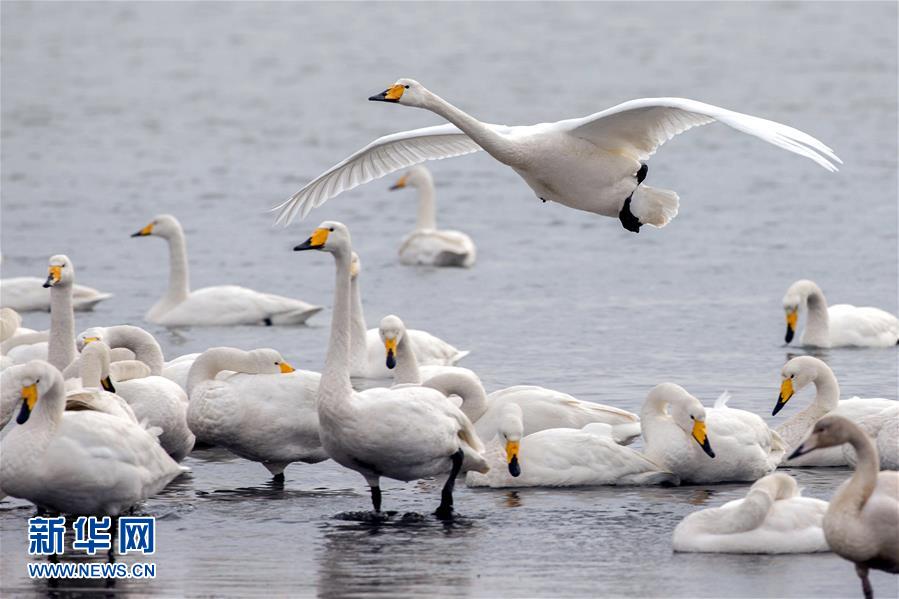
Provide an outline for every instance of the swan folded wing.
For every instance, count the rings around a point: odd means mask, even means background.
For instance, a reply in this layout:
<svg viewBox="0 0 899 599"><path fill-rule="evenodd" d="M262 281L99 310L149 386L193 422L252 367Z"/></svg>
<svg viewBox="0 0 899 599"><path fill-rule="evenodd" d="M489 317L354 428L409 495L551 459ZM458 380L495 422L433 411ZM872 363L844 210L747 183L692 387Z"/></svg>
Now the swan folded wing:
<svg viewBox="0 0 899 599"><path fill-rule="evenodd" d="M525 434L536 432L539 428L532 428L533 424L542 422L553 428L581 428L593 422L601 422L613 425L639 422L639 417L631 412L610 406L584 401L567 394L537 386L519 385L495 392L490 395L491 403L501 401L515 401L525 413Z"/></svg>
<svg viewBox="0 0 899 599"><path fill-rule="evenodd" d="M405 168L430 160L453 157L478 151L482 148L454 125L447 124L401 132L381 137L333 167L309 183L284 202L272 210L278 212L276 224L288 225L298 214L304 219L312 209L319 206L329 199L365 183Z"/></svg>
<svg viewBox="0 0 899 599"><path fill-rule="evenodd" d="M277 315L299 310L306 310L319 308L296 299L264 293L238 286L225 285L202 288L192 292L189 297L162 317L163 323L176 325L181 323L204 324L235 324L259 322Z"/></svg>
<svg viewBox="0 0 899 599"><path fill-rule="evenodd" d="M830 307L828 313L831 320L831 327L835 335L842 335L854 337L845 341L856 341L860 343L865 340L886 338L888 342L895 342L895 338L899 335L899 318L883 310L872 307L858 307L848 304L838 304Z"/></svg>
<svg viewBox="0 0 899 599"><path fill-rule="evenodd" d="M842 163L833 150L815 138L799 130L779 123L692 100L680 98L647 98L629 101L590 116L559 122L560 126L571 134L589 141L610 151L624 150L634 153L639 161L646 160L663 144L675 136L692 128L717 121L743 132L760 138L772 144L812 160L829 171L837 171L836 163Z"/></svg>

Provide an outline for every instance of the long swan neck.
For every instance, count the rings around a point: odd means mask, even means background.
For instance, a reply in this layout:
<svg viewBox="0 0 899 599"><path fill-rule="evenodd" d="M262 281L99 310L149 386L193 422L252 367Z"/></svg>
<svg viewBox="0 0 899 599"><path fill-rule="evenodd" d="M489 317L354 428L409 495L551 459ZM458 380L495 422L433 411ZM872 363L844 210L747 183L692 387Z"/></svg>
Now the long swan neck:
<svg viewBox="0 0 899 599"><path fill-rule="evenodd" d="M73 285L51 286L50 293L50 308L51 314L50 331L48 343L48 362L61 371L65 369L75 358L76 353L75 346L75 327L73 305Z"/></svg>
<svg viewBox="0 0 899 599"><path fill-rule="evenodd" d="M459 372L450 372L436 375L427 381L424 386L434 388L447 396L456 395L462 398L461 411L473 422L477 421L487 411L488 403L486 392L480 382L469 375Z"/></svg>
<svg viewBox="0 0 899 599"><path fill-rule="evenodd" d="M350 281L350 359L351 372L356 373L365 372L367 365L367 326L365 321L361 296L361 290L357 275Z"/></svg>
<svg viewBox="0 0 899 599"><path fill-rule="evenodd" d="M874 490L880 469L879 456L876 448L868 436L858 428L853 427L848 441L856 452L857 460L854 473L847 484L841 488L831 501L831 509L837 512L848 512L857 515L861 510Z"/></svg>
<svg viewBox="0 0 899 599"><path fill-rule="evenodd" d="M135 353L135 359L144 363L150 368L151 375L161 376L164 365L164 357L160 345L150 333L138 327L130 325L119 325L107 328L107 337L106 341L110 348L123 347Z"/></svg>
<svg viewBox="0 0 899 599"><path fill-rule="evenodd" d="M404 333L397 344L396 351L396 364L394 372L394 384L421 384L421 376L416 356L412 346L413 342L408 337L408 333Z"/></svg>
<svg viewBox="0 0 899 599"><path fill-rule="evenodd" d="M168 290L164 299L170 302L179 303L185 300L190 293L189 280L189 269L186 245L186 238L179 224L174 233L166 238L169 245L169 253L170 265Z"/></svg>
<svg viewBox="0 0 899 599"><path fill-rule="evenodd" d="M829 318L827 301L822 291L816 284L809 281L806 285L806 306L808 312L806 326L803 339L804 343L820 346L825 346L829 345Z"/></svg>
<svg viewBox="0 0 899 599"><path fill-rule="evenodd" d="M431 230L436 229L436 219L435 190L433 181L430 176L418 186L418 204L416 228L419 230Z"/></svg>
<svg viewBox="0 0 899 599"><path fill-rule="evenodd" d="M31 417L37 421L43 421L49 429L55 428L62 416L65 406L65 396L64 383L61 374L54 370L48 373L50 377L53 381L52 385L39 397Z"/></svg>
<svg viewBox="0 0 899 599"><path fill-rule="evenodd" d="M441 116L457 127L495 158L501 162L508 164L515 158L512 146L506 138L485 124L431 92L427 92L426 100L423 107Z"/></svg>
<svg viewBox="0 0 899 599"><path fill-rule="evenodd" d="M83 388L100 388L101 384L101 379L109 373L109 353L101 351L83 351L80 360L80 376Z"/></svg>
<svg viewBox="0 0 899 599"><path fill-rule="evenodd" d="M258 372L258 368L250 357L248 352L234 348L221 347L207 350L197 357L191 366L188 375L187 384L188 394L192 393L197 385L214 379L219 372L226 370L243 373L254 374Z"/></svg>
<svg viewBox="0 0 899 599"><path fill-rule="evenodd" d="M352 395L352 389L349 376L349 355L351 340L350 320L351 316L351 301L350 292L351 282L350 269L351 255L349 251L337 250L334 254L336 270L335 292L332 315L331 335L319 389L319 406L343 399Z"/></svg>
<svg viewBox="0 0 899 599"><path fill-rule="evenodd" d="M832 371L823 364L816 365L817 373L814 382L816 393L813 404L820 412L825 413L829 412L838 407L840 394L840 390L838 382Z"/></svg>

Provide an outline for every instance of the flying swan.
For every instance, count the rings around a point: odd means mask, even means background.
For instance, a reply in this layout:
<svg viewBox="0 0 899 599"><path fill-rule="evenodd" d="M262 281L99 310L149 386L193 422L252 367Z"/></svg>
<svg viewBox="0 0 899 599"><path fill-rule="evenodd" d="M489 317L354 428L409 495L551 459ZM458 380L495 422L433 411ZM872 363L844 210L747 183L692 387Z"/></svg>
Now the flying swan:
<svg viewBox="0 0 899 599"><path fill-rule="evenodd" d="M643 224L664 227L678 212L679 198L675 192L642 185L648 170L646 162L667 140L693 127L717 121L810 159L832 172L841 161L830 148L808 134L782 124L692 100L679 98L653 98L632 100L590 116L528 126L507 126L482 123L410 79L399 79L392 87L368 99L424 108L446 119L450 124L405 131L381 137L316 178L275 209L278 223L287 224L298 214L304 218L313 209L338 194L375 179L428 160L447 158L484 150L500 162L514 168L540 199L618 219L626 229L637 233Z"/></svg>

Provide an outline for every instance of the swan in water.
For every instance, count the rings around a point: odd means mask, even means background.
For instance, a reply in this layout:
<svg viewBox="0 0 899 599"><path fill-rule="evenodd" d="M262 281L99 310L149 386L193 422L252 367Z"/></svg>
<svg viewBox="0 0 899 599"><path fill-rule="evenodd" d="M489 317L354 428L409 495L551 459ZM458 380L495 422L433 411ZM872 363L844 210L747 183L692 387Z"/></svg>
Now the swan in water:
<svg viewBox="0 0 899 599"><path fill-rule="evenodd" d="M488 467L483 455L484 448L468 417L437 390L413 385L354 391L350 383L351 301L350 297L352 248L349 230L340 222L326 221L321 224L305 242L296 246L294 251L319 250L332 253L336 264L336 278L330 341L317 399L321 443L328 455L340 465L360 473L370 487L374 512L380 512L381 504L380 477L386 477L403 481L410 481L444 474L448 475L441 494L441 502L435 513L440 518L451 517L453 510L453 490L457 475L472 470L484 472Z"/></svg>
<svg viewBox="0 0 899 599"><path fill-rule="evenodd" d="M117 515L139 502L159 492L180 473L187 471L168 456L151 433L131 420L91 410L66 411L62 377L59 371L46 362L33 361L17 372L21 405L15 425L0 444L3 459L0 463L0 486L6 494L25 499L44 509L73 514Z"/></svg>
<svg viewBox="0 0 899 599"><path fill-rule="evenodd" d="M132 408L139 421L160 429L159 441L162 446L176 461L180 461L189 454L195 444L195 436L188 427L187 420L188 396L178 384L164 377L151 374L145 377L119 381L115 387L117 395L123 398ZM83 340L88 345L99 340L98 338L88 337Z"/></svg>
<svg viewBox="0 0 899 599"><path fill-rule="evenodd" d="M837 414L856 422L868 417L872 418L868 423L874 433L879 430L878 417L884 411L899 405L895 400L876 398L855 398L840 400L840 390L838 382L831 368L820 359L810 356L799 356L790 360L783 366L781 389L772 415L777 415L794 395L809 384L814 384L816 394L810 406L792 416L776 429L787 447L787 455L799 445L819 418L829 413ZM784 461L784 465L800 467L819 466L847 466L848 462L842 447L832 447L799 457L796 461Z"/></svg>
<svg viewBox="0 0 899 599"><path fill-rule="evenodd" d="M415 230L404 238L399 251L401 264L408 265L471 267L476 260L476 249L470 237L464 233L454 230L438 230L436 221L435 191L432 175L426 167L419 165L407 171L389 190L395 190L412 187L418 190L418 210Z"/></svg>
<svg viewBox="0 0 899 599"><path fill-rule="evenodd" d="M782 300L785 313L787 328L785 338L786 344L793 340L796 331L800 311L805 310L807 314L805 328L800 338L800 343L805 346L826 348L851 346L860 347L892 347L899 343L899 320L896 316L880 309L871 307L858 307L848 304L838 304L829 307L822 291L818 285L809 280L799 280L791 285Z"/></svg>
<svg viewBox="0 0 899 599"><path fill-rule="evenodd" d="M483 123L434 94L412 79L399 79L390 89L368 99L424 108L446 119L450 124L407 131L381 137L316 178L279 206L277 222L287 224L299 213L303 217L330 198L366 182L427 160L447 158L483 150L500 162L514 168L540 199L609 217L617 217L626 229L637 233L643 224L664 227L678 213L678 194L642 184L647 172L646 162L665 141L693 127L717 121L812 160L832 172L840 161L831 149L813 137L785 125L692 100L677 98L653 98L633 100L590 116L530 126L502 126Z"/></svg>
<svg viewBox="0 0 899 599"><path fill-rule="evenodd" d="M754 481L774 471L781 460L785 450L783 442L778 434L770 429L761 418L750 412L726 407L730 396L727 391L719 397L713 408L705 409L700 401L678 385L671 383L662 383L651 390L642 407L640 418L645 445L645 455L666 469L678 475L683 483L702 483L736 481Z"/></svg>
<svg viewBox="0 0 899 599"><path fill-rule="evenodd" d="M801 496L796 480L787 474L778 472L767 475L754 483L745 498L728 502L720 507L704 509L690 514L679 523L673 532L673 549L682 552L775 554L824 552L829 551L822 527L823 518L828 506L827 501Z"/></svg>
<svg viewBox="0 0 899 599"><path fill-rule="evenodd" d="M175 217L170 215L159 215L131 237L159 236L168 241L170 257L169 287L165 295L146 313L146 321L167 326L262 325L290 325L303 323L323 308L299 300L255 291L247 288L232 285L208 287L194 291L190 291L186 239L181 226Z"/></svg>
<svg viewBox="0 0 899 599"><path fill-rule="evenodd" d="M361 263L357 254L353 252L351 264L351 282L349 293L351 306L350 319L351 340L350 353L350 373L352 377L373 378L388 378L392 375L385 362L383 346L378 328L367 329L362 305L360 285L358 279L361 272ZM445 341L425 331L410 328L408 332L410 338L414 340L414 349L419 365L452 365L468 355L468 351L459 350Z"/></svg>
<svg viewBox="0 0 899 599"><path fill-rule="evenodd" d="M393 371L393 381L395 385L402 384L420 384L438 374L450 372L466 373L470 376L477 378L476 374L468 368L433 364L419 367L415 354L414 343L403 321L397 315L388 315L383 318L379 324L378 333L386 354L384 360L386 367Z"/></svg>
<svg viewBox="0 0 899 599"><path fill-rule="evenodd" d="M275 349L260 349L247 351L226 347L206 349L193 363L188 378L190 402L187 414L188 424L201 442L224 447L237 455L265 466L277 480L283 480L285 467L293 462L316 463L329 459L319 440L319 430L315 399L321 377L318 373L294 370ZM225 370L236 373L217 381L216 375Z"/></svg>
<svg viewBox="0 0 899 599"><path fill-rule="evenodd" d="M853 446L858 460L854 474L835 493L824 516L823 527L826 540L832 551L855 564L857 573L861 580L865 598L870 599L874 596L868 576L871 567L899 575L899 473L892 471L880 472L877 451L869 437L852 422L838 415L829 414L820 419L814 426L809 436L791 455L791 459L822 448L836 447L847 443Z"/></svg>
<svg viewBox="0 0 899 599"><path fill-rule="evenodd" d="M19 312L38 311L50 311L50 297L45 290L45 280L37 277L15 277L13 278L0 279L0 305ZM101 292L93 288L82 285L72 284L73 306L76 311L90 311L101 301L110 298L113 294Z"/></svg>
<svg viewBox="0 0 899 599"><path fill-rule="evenodd" d="M636 451L618 444L613 438L612 426L602 423L592 423L582 429L562 428L546 429L524 436L523 412L518 404L511 402L501 406L495 436L487 445L486 456L490 468L486 474L468 472L465 483L470 487L486 486L496 488L543 486L556 487L603 485L619 485L678 484L678 478Z"/></svg>

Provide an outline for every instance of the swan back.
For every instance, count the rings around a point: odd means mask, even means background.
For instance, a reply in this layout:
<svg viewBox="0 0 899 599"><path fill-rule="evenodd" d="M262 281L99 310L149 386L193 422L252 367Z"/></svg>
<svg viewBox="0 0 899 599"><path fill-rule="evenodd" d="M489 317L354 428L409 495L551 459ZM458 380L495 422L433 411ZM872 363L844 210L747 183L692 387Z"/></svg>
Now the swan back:
<svg viewBox="0 0 899 599"><path fill-rule="evenodd" d="M273 349L268 348L246 351L230 347L219 347L206 350L192 364L188 374L187 383L188 393L192 396L198 385L206 381L214 380L218 373L225 370L248 374L276 374L282 372L290 372L293 368L283 360L280 353Z"/></svg>

